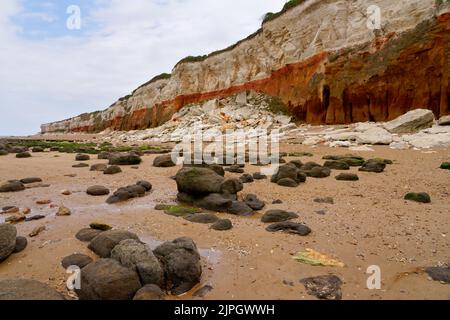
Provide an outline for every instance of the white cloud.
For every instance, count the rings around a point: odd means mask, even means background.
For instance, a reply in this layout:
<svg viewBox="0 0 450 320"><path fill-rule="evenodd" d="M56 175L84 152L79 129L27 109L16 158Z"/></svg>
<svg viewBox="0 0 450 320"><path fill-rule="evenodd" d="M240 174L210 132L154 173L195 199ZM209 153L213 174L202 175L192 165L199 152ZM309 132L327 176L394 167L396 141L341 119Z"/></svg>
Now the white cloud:
<svg viewBox="0 0 450 320"><path fill-rule="evenodd" d="M119 97L128 93L157 74L169 71L178 60L188 55L206 54L212 51L226 47L253 32L259 27L264 12L280 10L285 0L252 0L234 1L212 0L95 0L97 7L88 13L82 11L83 25L89 32L80 37L72 36L69 31L65 37L37 41L20 38L18 26L12 25L10 17L23 13L19 0L1 0L0 5L0 41L7 46L0 51L1 66L0 71L0 106L2 122L0 135L15 134L31 134L37 132L41 123L59 120L85 112L106 108ZM91 31L88 26L101 26Z"/></svg>

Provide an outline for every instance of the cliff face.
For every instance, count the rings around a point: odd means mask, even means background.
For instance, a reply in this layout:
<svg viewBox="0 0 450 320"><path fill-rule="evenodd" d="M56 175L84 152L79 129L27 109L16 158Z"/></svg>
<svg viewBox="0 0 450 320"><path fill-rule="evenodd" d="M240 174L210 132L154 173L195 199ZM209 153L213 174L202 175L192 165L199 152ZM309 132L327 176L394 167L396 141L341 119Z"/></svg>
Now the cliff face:
<svg viewBox="0 0 450 320"><path fill-rule="evenodd" d="M99 132L109 128L116 130L132 130L158 126L166 121L183 106L218 97L226 97L242 91L252 90L281 98L297 120L315 124L330 124L366 121L383 121L390 120L412 109L425 108L432 109L436 116L450 114L450 0L306 0L275 19L265 23L259 32L230 49L219 52L199 61L184 61L176 65L170 78L156 80L139 87L129 96L122 98L104 111L84 115L54 123L42 125L42 133L69 131L74 132ZM369 5L380 6L382 17L382 29L374 31L368 28L366 13Z"/></svg>

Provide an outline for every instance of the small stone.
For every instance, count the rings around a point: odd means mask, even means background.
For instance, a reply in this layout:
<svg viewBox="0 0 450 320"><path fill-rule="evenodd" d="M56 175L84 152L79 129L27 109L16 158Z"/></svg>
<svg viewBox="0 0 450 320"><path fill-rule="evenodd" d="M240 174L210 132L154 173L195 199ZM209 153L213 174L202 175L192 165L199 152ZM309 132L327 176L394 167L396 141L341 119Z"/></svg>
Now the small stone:
<svg viewBox="0 0 450 320"><path fill-rule="evenodd" d="M31 177L29 178L25 178L20 180L21 183L26 184L42 182L42 179L40 178L35 177Z"/></svg>
<svg viewBox="0 0 450 320"><path fill-rule="evenodd" d="M358 181L359 179L358 175L351 173L342 173L335 177L336 180L341 181Z"/></svg>
<svg viewBox="0 0 450 320"><path fill-rule="evenodd" d="M22 153L17 153L16 156L16 158L30 158L31 156L32 155L28 152L20 152Z"/></svg>
<svg viewBox="0 0 450 320"><path fill-rule="evenodd" d="M43 219L46 217L43 215L33 215L35 216L28 217L24 220L27 222L39 220Z"/></svg>
<svg viewBox="0 0 450 320"><path fill-rule="evenodd" d="M89 242L102 232L103 231L93 229L91 228L85 228L83 229L82 229L77 233L75 237L79 240L83 242Z"/></svg>
<svg viewBox="0 0 450 320"><path fill-rule="evenodd" d="M44 200L40 200L36 201L36 204L41 205L46 205L51 203L53 201L46 199Z"/></svg>
<svg viewBox="0 0 450 320"><path fill-rule="evenodd" d="M249 216L253 214L253 209L246 204L245 202L237 201L232 201L231 205L227 210L228 213L240 216Z"/></svg>
<svg viewBox="0 0 450 320"><path fill-rule="evenodd" d="M431 203L431 198L428 193L423 192L421 193L409 193L405 195L404 199L407 200L422 203Z"/></svg>
<svg viewBox="0 0 450 320"><path fill-rule="evenodd" d="M32 232L29 235L29 237L35 237L45 230L46 230L46 227L44 226L39 226L35 228L34 228Z"/></svg>
<svg viewBox="0 0 450 320"><path fill-rule="evenodd" d="M104 172L105 175L114 175L122 172L121 168L119 166L113 165L111 166L109 166Z"/></svg>
<svg viewBox="0 0 450 320"><path fill-rule="evenodd" d="M95 196L104 196L109 194L110 192L110 190L103 186L95 185L97 186L92 186L88 188L86 192L88 195Z"/></svg>
<svg viewBox="0 0 450 320"><path fill-rule="evenodd" d="M63 195L68 196L72 194L73 193L69 190L64 190L60 193Z"/></svg>
<svg viewBox="0 0 450 320"><path fill-rule="evenodd" d="M262 180L267 179L267 176L261 173L257 172L253 174L253 178L256 180Z"/></svg>
<svg viewBox="0 0 450 320"><path fill-rule="evenodd" d="M62 206L61 205L58 209L58 210L56 214L58 216L70 216L71 214L71 210L66 207Z"/></svg>
<svg viewBox="0 0 450 320"><path fill-rule="evenodd" d="M90 228L95 230L106 231L107 231L112 229L112 227L106 224L98 222L93 222L90 224Z"/></svg>
<svg viewBox="0 0 450 320"><path fill-rule="evenodd" d="M217 222L219 219L216 215L212 214L207 214L196 213L192 214L184 216L184 219L190 222L204 224L209 224Z"/></svg>
<svg viewBox="0 0 450 320"><path fill-rule="evenodd" d="M281 222L290 220L295 219L299 217L298 215L292 212L288 212L283 210L269 210L262 216L261 221L264 223L270 223Z"/></svg>
<svg viewBox="0 0 450 320"><path fill-rule="evenodd" d="M334 199L330 197L327 197L323 198L318 198L314 199L314 202L322 204L334 204Z"/></svg>
<svg viewBox="0 0 450 320"><path fill-rule="evenodd" d="M450 283L450 267L430 267L425 270L428 275L432 280L437 281L448 284Z"/></svg>
<svg viewBox="0 0 450 320"><path fill-rule="evenodd" d="M193 293L193 296L196 297L202 298L206 296L207 294L213 290L213 287L210 285L206 285L204 286Z"/></svg>
<svg viewBox="0 0 450 320"><path fill-rule="evenodd" d="M13 253L18 253L26 249L28 243L27 238L20 236L19 235L16 239L16 243L15 248Z"/></svg>
<svg viewBox="0 0 450 320"><path fill-rule="evenodd" d="M174 167L177 165L173 162L172 157L172 155L170 154L166 155L159 156L154 159L153 166L156 167L163 168Z"/></svg>
<svg viewBox="0 0 450 320"><path fill-rule="evenodd" d="M7 182L1 185L0 186L0 193L14 192L21 191L25 190L25 186L19 181L14 181L10 182Z"/></svg>
<svg viewBox="0 0 450 320"><path fill-rule="evenodd" d="M275 200L271 203L275 205L276 204L281 204L284 202L282 200L278 199Z"/></svg>
<svg viewBox="0 0 450 320"><path fill-rule="evenodd" d="M303 279L300 281L305 287L309 295L313 295L320 299L333 300L342 300L342 294L341 289L342 283L341 279L336 276L332 275L327 275L325 276L314 277Z"/></svg>
<svg viewBox="0 0 450 320"><path fill-rule="evenodd" d="M440 168L446 170L450 170L450 162L445 162L441 164Z"/></svg>
<svg viewBox="0 0 450 320"><path fill-rule="evenodd" d="M299 184L295 181L292 179L288 178L285 178L281 179L276 183L280 186L294 188L299 186Z"/></svg>
<svg viewBox="0 0 450 320"><path fill-rule="evenodd" d="M256 211L258 211L264 208L265 207L265 203L260 200L259 200L257 196L253 194L247 194L244 199L244 202L251 208Z"/></svg>
<svg viewBox="0 0 450 320"><path fill-rule="evenodd" d="M75 158L76 161L86 161L90 160L90 156L86 154L77 154Z"/></svg>
<svg viewBox="0 0 450 320"><path fill-rule="evenodd" d="M72 266L76 266L80 268L80 269L86 266L92 262L94 262L92 258L86 255L82 254L74 254L63 258L62 263L63 268L67 269L68 267Z"/></svg>
<svg viewBox="0 0 450 320"><path fill-rule="evenodd" d="M303 224L295 223L287 221L288 222L281 222L273 224L266 228L267 231L272 232L280 232L280 231L292 234L294 234L302 236L306 236L310 234L311 233L311 229Z"/></svg>
<svg viewBox="0 0 450 320"><path fill-rule="evenodd" d="M227 219L222 219L218 221L211 226L211 229L218 231L224 231L231 230L233 227L231 220Z"/></svg>
<svg viewBox="0 0 450 320"><path fill-rule="evenodd" d="M5 219L5 222L11 223L13 224L18 223L25 220L26 218L26 216L22 213L17 213L10 216Z"/></svg>
<svg viewBox="0 0 450 320"><path fill-rule="evenodd" d="M71 167L75 168L82 168L89 167L89 165L85 163L78 163L80 164L76 164Z"/></svg>
<svg viewBox="0 0 450 320"><path fill-rule="evenodd" d="M243 184L252 183L254 182L254 179L252 175L248 174L245 174L243 175L239 178L240 180Z"/></svg>
<svg viewBox="0 0 450 320"><path fill-rule="evenodd" d="M104 172L107 168L108 166L105 164L95 164L90 167L90 171L95 171Z"/></svg>

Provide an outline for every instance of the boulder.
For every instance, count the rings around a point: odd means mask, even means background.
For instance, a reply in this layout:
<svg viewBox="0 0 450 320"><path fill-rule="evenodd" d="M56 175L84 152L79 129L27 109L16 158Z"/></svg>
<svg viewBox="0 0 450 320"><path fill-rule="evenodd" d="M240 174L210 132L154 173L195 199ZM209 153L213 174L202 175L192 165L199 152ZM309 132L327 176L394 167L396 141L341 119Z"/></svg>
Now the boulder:
<svg viewBox="0 0 450 320"><path fill-rule="evenodd" d="M393 141L393 137L391 133L384 129L379 127L373 127L364 132L357 135L356 140L357 142L361 144L382 145L388 145L392 143Z"/></svg>
<svg viewBox="0 0 450 320"><path fill-rule="evenodd" d="M5 260L6 259L14 252L16 244L17 231L15 227L9 224L0 224L0 262Z"/></svg>
<svg viewBox="0 0 450 320"><path fill-rule="evenodd" d="M267 179L267 176L266 175L259 172L257 172L253 174L253 179L256 180L262 180Z"/></svg>
<svg viewBox="0 0 450 320"><path fill-rule="evenodd" d="M103 186L95 185L97 186L92 186L88 188L86 192L88 195L95 196L104 196L109 194L110 192L110 190Z"/></svg>
<svg viewBox="0 0 450 320"><path fill-rule="evenodd" d="M341 181L358 181L359 179L358 175L351 173L342 173L335 177L336 180Z"/></svg>
<svg viewBox="0 0 450 320"><path fill-rule="evenodd" d="M430 195L424 192L420 192L422 193L409 193L405 195L404 199L407 200L422 203L431 203L431 199Z"/></svg>
<svg viewBox="0 0 450 320"><path fill-rule="evenodd" d="M213 193L209 195L194 202L195 206L208 210L214 211L225 212L231 205L233 201L230 199L221 194L217 193Z"/></svg>
<svg viewBox="0 0 450 320"><path fill-rule="evenodd" d="M386 167L386 163L384 161L380 161L375 159L371 159L367 161L363 164L363 165L359 170L359 171L364 172L370 172L379 173L383 172Z"/></svg>
<svg viewBox="0 0 450 320"><path fill-rule="evenodd" d="M437 281L448 284L450 283L450 267L430 267L425 269L425 270L428 275L432 280Z"/></svg>
<svg viewBox="0 0 450 320"><path fill-rule="evenodd" d="M40 300L44 301L55 300L64 300L64 297L60 293L55 290L51 288L46 284L39 282L35 280L21 279L7 279L5 280L0 280L0 300L7 300L14 301L12 300L33 301Z"/></svg>
<svg viewBox="0 0 450 320"><path fill-rule="evenodd" d="M350 168L349 164L347 162L343 161L326 161L324 165L324 167L326 167L330 169L339 170L349 170Z"/></svg>
<svg viewBox="0 0 450 320"><path fill-rule="evenodd" d="M89 242L97 236L103 231L99 230L95 230L91 228L85 228L78 231L78 232L75 237L79 240L83 242Z"/></svg>
<svg viewBox="0 0 450 320"><path fill-rule="evenodd" d="M20 180L20 182L24 184L28 184L42 182L42 179L37 177L28 177L30 178L25 178Z"/></svg>
<svg viewBox="0 0 450 320"><path fill-rule="evenodd" d="M166 168L170 167L174 167L177 165L172 161L172 157L171 154L169 154L165 155L159 156L154 159L153 166L156 167Z"/></svg>
<svg viewBox="0 0 450 320"><path fill-rule="evenodd" d="M243 187L243 182L239 179L226 179L221 185L220 189L223 194L228 194L233 195L243 190L244 186Z"/></svg>
<svg viewBox="0 0 450 320"><path fill-rule="evenodd" d="M109 258L114 247L124 240L130 239L139 240L137 235L128 231L120 230L110 230L99 233L95 238L93 238L88 247L91 250L99 256L103 258Z"/></svg>
<svg viewBox="0 0 450 320"><path fill-rule="evenodd" d="M16 158L30 158L31 156L32 155L28 152L20 152L22 153L17 153L16 156Z"/></svg>
<svg viewBox="0 0 450 320"><path fill-rule="evenodd" d="M231 230L233 227L231 220L227 219L223 219L219 220L211 226L211 229L218 231L224 231Z"/></svg>
<svg viewBox="0 0 450 320"><path fill-rule="evenodd" d="M267 227L266 230L270 232L282 232L299 235L302 236L306 236L310 234L311 233L311 229L303 224L286 221L287 222L281 222L273 224Z"/></svg>
<svg viewBox="0 0 450 320"><path fill-rule="evenodd" d="M148 192L152 190L152 184L150 182L141 180L142 181L139 181L135 184L142 187Z"/></svg>
<svg viewBox="0 0 450 320"><path fill-rule="evenodd" d="M221 187L225 179L214 171L210 169L205 168L187 167L188 168L183 168L177 173L176 178L177 187L179 192L196 195L204 195L212 193L221 193Z"/></svg>
<svg viewBox="0 0 450 320"><path fill-rule="evenodd" d="M245 202L239 201L232 201L231 205L228 207L227 212L234 215L243 216L249 216L253 214L253 209L246 204Z"/></svg>
<svg viewBox="0 0 450 320"><path fill-rule="evenodd" d="M252 209L256 211L258 211L264 208L265 207L265 203L263 201L259 200L257 196L253 194L247 194L244 199L244 202Z"/></svg>
<svg viewBox="0 0 450 320"><path fill-rule="evenodd" d="M280 186L287 187L289 187L294 188L299 186L299 184L295 181L292 179L288 178L285 178L278 180L277 184Z"/></svg>
<svg viewBox="0 0 450 320"><path fill-rule="evenodd" d="M90 167L90 171L95 171L102 172L106 171L106 170L108 166L105 164L95 164Z"/></svg>
<svg viewBox="0 0 450 320"><path fill-rule="evenodd" d="M305 173L308 177L319 178L325 178L330 176L331 174L331 170L329 169L330 168L318 166L320 167L315 166L317 167L313 167L311 170L305 171Z"/></svg>
<svg viewBox="0 0 450 320"><path fill-rule="evenodd" d="M112 227L104 223L98 222L93 222L89 225L91 229L93 229L103 231L107 231L112 229Z"/></svg>
<svg viewBox="0 0 450 320"><path fill-rule="evenodd" d="M271 181L272 182L277 184L280 180L288 178L294 181L298 184L306 181L306 175L300 171L298 167L294 164L293 163L289 163L279 167L276 173L272 176Z"/></svg>
<svg viewBox="0 0 450 320"><path fill-rule="evenodd" d="M81 288L75 290L80 300L132 300L137 291L142 287L137 272L129 268L123 266L117 261L113 259L101 259L88 265L81 270Z"/></svg>
<svg viewBox="0 0 450 320"><path fill-rule="evenodd" d="M76 161L86 161L90 160L90 156L86 154L77 154L75 158Z"/></svg>
<svg viewBox="0 0 450 320"><path fill-rule="evenodd" d="M110 155L109 160L109 164L112 165L137 165L141 163L142 161L141 157L135 153L123 153L121 154L114 154Z"/></svg>
<svg viewBox="0 0 450 320"><path fill-rule="evenodd" d="M22 182L18 181L14 181L12 182L7 182L1 185L0 186L0 193L15 192L21 191L25 190L25 187Z"/></svg>
<svg viewBox="0 0 450 320"><path fill-rule="evenodd" d="M334 275L324 275L326 276L321 276L302 279L301 282L305 287L308 294L316 297L320 299L331 300L342 300L342 294L341 287L343 283L340 278Z"/></svg>
<svg viewBox="0 0 450 320"><path fill-rule="evenodd" d="M64 269L65 268L66 269L71 266L76 266L80 268L80 269L83 268L92 262L94 262L92 258L86 255L82 254L73 254L64 258L63 259L61 263Z"/></svg>
<svg viewBox="0 0 450 320"><path fill-rule="evenodd" d="M30 150L34 153L40 153L44 152L44 148L37 146L38 147L34 147Z"/></svg>
<svg viewBox="0 0 450 320"><path fill-rule="evenodd" d="M121 168L119 166L113 165L108 167L104 170L104 174L107 175L112 175L117 174L122 172Z"/></svg>
<svg viewBox="0 0 450 320"><path fill-rule="evenodd" d="M98 157L99 160L109 160L110 154L109 152L100 152L97 157Z"/></svg>
<svg viewBox="0 0 450 320"><path fill-rule="evenodd" d="M162 285L164 280L164 272L158 260L149 247L145 244L133 239L128 239L120 242L111 252L111 258L116 260L126 267L136 271L139 275L142 284L146 285L149 284Z"/></svg>
<svg viewBox="0 0 450 320"><path fill-rule="evenodd" d="M239 179L243 184L251 183L254 182L254 179L252 175L250 174L246 174L242 175Z"/></svg>
<svg viewBox="0 0 450 320"><path fill-rule="evenodd" d="M416 109L405 114L392 121L385 124L384 128L391 133L401 134L410 133L416 133L421 130L429 128L433 126L435 118L433 112L430 110L420 109Z"/></svg>
<svg viewBox="0 0 450 320"><path fill-rule="evenodd" d="M273 223L282 222L298 218L299 216L296 214L292 212L288 212L284 210L269 210L262 216L261 221L264 223Z"/></svg>
<svg viewBox="0 0 450 320"><path fill-rule="evenodd" d="M194 214L189 214L185 216L184 215L184 219L188 221L193 223L208 224L214 223L218 221L219 219L216 215L207 213L206 214L202 213L192 213Z"/></svg>
<svg viewBox="0 0 450 320"><path fill-rule="evenodd" d="M450 170L450 162L445 162L441 164L440 168L444 170Z"/></svg>
<svg viewBox="0 0 450 320"><path fill-rule="evenodd" d="M175 295L179 295L189 291L200 282L202 271L200 255L196 246L192 239L186 237L182 238L179 238L171 242L164 243L155 249L154 253L163 265L166 281L166 289L170 291Z"/></svg>
<svg viewBox="0 0 450 320"><path fill-rule="evenodd" d="M161 288L156 285L150 284L151 285L146 285L139 290L138 291L134 297L133 300L140 301L152 301L165 300L165 295Z"/></svg>
<svg viewBox="0 0 450 320"><path fill-rule="evenodd" d="M90 166L86 163L78 163L80 164L76 164L71 167L75 168L85 168Z"/></svg>

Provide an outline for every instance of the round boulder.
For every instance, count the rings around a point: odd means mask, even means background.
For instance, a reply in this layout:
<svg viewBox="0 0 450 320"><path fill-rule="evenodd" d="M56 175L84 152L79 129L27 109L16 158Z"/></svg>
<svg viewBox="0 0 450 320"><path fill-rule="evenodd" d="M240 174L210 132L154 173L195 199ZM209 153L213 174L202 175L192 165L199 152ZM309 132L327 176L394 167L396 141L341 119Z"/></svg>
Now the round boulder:
<svg viewBox="0 0 450 320"><path fill-rule="evenodd" d="M9 257L14 251L16 246L16 242L17 232L16 227L13 226L9 224L0 224L0 262L3 261Z"/></svg>
<svg viewBox="0 0 450 320"><path fill-rule="evenodd" d="M139 240L137 235L128 231L120 230L111 230L102 232L93 239L90 243L88 247L91 250L99 256L103 258L108 258L111 256L111 252L121 241L129 239Z"/></svg>
<svg viewBox="0 0 450 320"><path fill-rule="evenodd" d="M88 265L81 270L81 284L80 289L75 290L81 300L132 300L137 291L142 287L137 272L129 268L123 266L117 261L113 259L101 259Z"/></svg>
<svg viewBox="0 0 450 320"><path fill-rule="evenodd" d="M88 188L86 192L88 195L95 196L101 196L108 195L110 192L110 190L103 186L98 186L92 186Z"/></svg>

